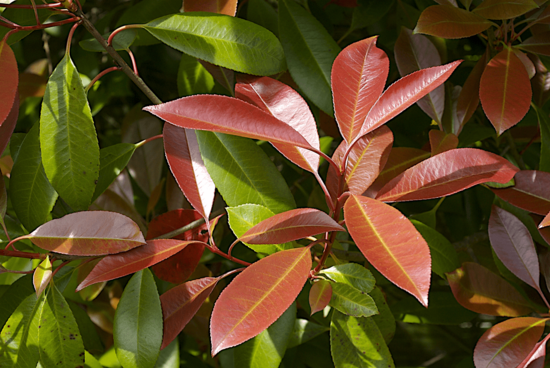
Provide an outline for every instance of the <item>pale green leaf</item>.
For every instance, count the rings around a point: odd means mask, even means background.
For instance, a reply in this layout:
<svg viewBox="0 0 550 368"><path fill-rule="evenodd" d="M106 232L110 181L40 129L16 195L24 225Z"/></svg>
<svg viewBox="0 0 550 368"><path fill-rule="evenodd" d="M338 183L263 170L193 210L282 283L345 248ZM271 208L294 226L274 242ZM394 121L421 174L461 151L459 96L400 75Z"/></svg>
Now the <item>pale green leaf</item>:
<svg viewBox="0 0 550 368"><path fill-rule="evenodd" d="M84 368L102 368L102 367L98 360L92 355L87 351L85 351L85 364Z"/></svg>
<svg viewBox="0 0 550 368"><path fill-rule="evenodd" d="M178 91L180 96L189 96L195 94L206 94L212 92L215 85L215 82L213 77L199 61L195 58L186 54L182 54L179 66L177 78Z"/></svg>
<svg viewBox="0 0 550 368"><path fill-rule="evenodd" d="M374 288L375 280L371 272L361 265L353 263L346 263L333 266L329 268L323 269L320 273L335 282L346 284L365 293L369 293Z"/></svg>
<svg viewBox="0 0 550 368"><path fill-rule="evenodd" d="M360 291L349 285L341 283L332 283L332 297L329 305L343 313L351 316L362 317L366 317L374 315L378 313L377 307L373 299L366 293Z"/></svg>

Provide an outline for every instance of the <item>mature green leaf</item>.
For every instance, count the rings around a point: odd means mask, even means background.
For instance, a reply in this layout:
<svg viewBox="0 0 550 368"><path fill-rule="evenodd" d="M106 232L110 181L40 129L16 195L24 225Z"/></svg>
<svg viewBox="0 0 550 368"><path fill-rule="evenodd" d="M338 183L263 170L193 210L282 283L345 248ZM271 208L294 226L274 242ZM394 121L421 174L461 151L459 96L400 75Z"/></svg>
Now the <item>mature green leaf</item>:
<svg viewBox="0 0 550 368"><path fill-rule="evenodd" d="M42 105L40 121L40 142L42 154L42 162L47 176L52 185L69 206L74 210L86 210L91 202L99 172L99 148L94 123L79 74L67 53L52 74L48 82Z"/></svg>
<svg viewBox="0 0 550 368"><path fill-rule="evenodd" d="M112 41L112 46L115 50L120 51L128 50L136 38L136 30L130 29L116 34ZM84 50L94 52L104 52L105 48L94 38L93 38L80 41L79 44ZM102 36L106 39L108 39L109 33Z"/></svg>
<svg viewBox="0 0 550 368"><path fill-rule="evenodd" d="M456 325L470 321L476 317L476 313L466 309L459 304L451 293L447 292L432 292L430 295L430 303L428 308L421 306L413 298L405 298L392 305L391 309L396 318L407 323L418 323L444 325Z"/></svg>
<svg viewBox="0 0 550 368"><path fill-rule="evenodd" d="M386 343L389 344L393 338L395 334L396 328L396 322L394 316L387 303L384 295L380 288L375 287L370 294L374 300L378 309L379 314L372 316L373 321L375 322L379 329Z"/></svg>
<svg viewBox="0 0 550 368"><path fill-rule="evenodd" d="M539 170L543 171L550 172L550 118L541 108L536 108L539 122L541 139L541 148L540 157Z"/></svg>
<svg viewBox="0 0 550 368"><path fill-rule="evenodd" d="M272 5L264 0L249 0L248 2L247 19L269 30L278 37L279 30L278 27L278 16L277 12Z"/></svg>
<svg viewBox="0 0 550 368"><path fill-rule="evenodd" d="M121 143L101 149L100 154L100 165L99 176L91 202L94 202L96 198L105 191L127 165L136 149L136 145L127 143Z"/></svg>
<svg viewBox="0 0 550 368"><path fill-rule="evenodd" d="M329 328L310 321L304 319L298 318L295 322L294 329L291 336L290 335L289 343L287 348L289 349L302 344L316 337L325 332L329 331Z"/></svg>
<svg viewBox="0 0 550 368"><path fill-rule="evenodd" d="M199 61L194 57L182 53L177 76L177 81L179 96L189 96L195 94L204 94L212 92L215 85L215 82L213 77Z"/></svg>
<svg viewBox="0 0 550 368"><path fill-rule="evenodd" d="M25 298L34 293L33 282L32 275L28 275L19 279L12 284L8 288L0 298L0 327L1 329L19 305Z"/></svg>
<svg viewBox="0 0 550 368"><path fill-rule="evenodd" d="M153 367L158 358L162 341L162 311L158 293L152 273L147 268L134 274L127 285L121 298L116 311L114 323L114 342L117 356L122 365L126 368L134 367L139 368Z"/></svg>
<svg viewBox="0 0 550 368"><path fill-rule="evenodd" d="M41 158L39 135L39 128L36 124L27 134L22 144L12 170L10 180L10 195L13 207L18 218L28 230L32 230L47 221L50 213L57 199L58 195L48 180L44 171Z"/></svg>
<svg viewBox="0 0 550 368"><path fill-rule="evenodd" d="M333 111L331 87L331 68L340 48L322 25L312 15L293 0L280 0L279 5L279 32L291 76L307 97L326 113L333 116Z"/></svg>
<svg viewBox="0 0 550 368"><path fill-rule="evenodd" d="M93 323L88 315L85 310L78 305L72 302L68 302L69 306L78 326L79 330L81 331L83 343L86 350L95 353L102 353L104 350L103 344L99 336Z"/></svg>
<svg viewBox="0 0 550 368"><path fill-rule="evenodd" d="M31 26L36 25L36 19L33 11L29 11L28 9L15 8L11 8L5 10L2 14L2 16L19 25L24 26ZM10 35L8 39L8 44L14 44L30 34L32 31L20 31ZM54 13L46 9L40 9L38 12L38 17L43 24ZM17 0L11 4L18 5L24 5L28 6L32 4L31 0ZM6 27L0 27L0 38L1 40L10 29Z"/></svg>
<svg viewBox="0 0 550 368"><path fill-rule="evenodd" d="M165 348L160 352L158 359L156 363L155 368L180 368L180 357L179 342L177 338L176 338Z"/></svg>
<svg viewBox="0 0 550 368"><path fill-rule="evenodd" d="M325 275L334 282L346 284L362 292L368 293L373 290L375 284L375 280L371 272L362 266L354 263L349 263L345 264L341 264L330 267L321 271L321 275Z"/></svg>
<svg viewBox="0 0 550 368"><path fill-rule="evenodd" d="M336 368L345 368L349 367L366 368L391 368L395 367L388 348L381 333L372 318L358 318L351 316L347 316L335 310L332 317L330 334L331 336L331 351L334 363Z"/></svg>
<svg viewBox="0 0 550 368"><path fill-rule="evenodd" d="M377 22L390 10L393 5L395 1L393 0L389 0L385 1L376 1L360 2L358 7L354 8L353 13L351 27L354 30L366 27Z"/></svg>
<svg viewBox="0 0 550 368"><path fill-rule="evenodd" d="M81 335L74 317L66 300L53 283L47 292L47 296L40 317L38 338L40 350L40 361L46 367L50 367L73 368L84 365L84 347Z"/></svg>
<svg viewBox="0 0 550 368"><path fill-rule="evenodd" d="M259 204L266 207L274 213L280 213L295 208L294 199L285 181L272 162L257 144L249 139L225 134L202 131L196 131L202 157L206 167L216 186L227 204L232 207L248 203Z"/></svg>
<svg viewBox="0 0 550 368"><path fill-rule="evenodd" d="M378 310L374 301L367 293L360 291L349 285L341 283L332 283L332 297L329 305L343 313L351 316L360 317L368 317L377 314Z"/></svg>
<svg viewBox="0 0 550 368"><path fill-rule="evenodd" d="M283 50L277 38L269 31L251 22L238 18L210 13L193 12L193 13L176 14L158 18L144 25L145 29L162 42L178 50L195 57L226 68L253 75L270 75L278 73L286 69Z"/></svg>

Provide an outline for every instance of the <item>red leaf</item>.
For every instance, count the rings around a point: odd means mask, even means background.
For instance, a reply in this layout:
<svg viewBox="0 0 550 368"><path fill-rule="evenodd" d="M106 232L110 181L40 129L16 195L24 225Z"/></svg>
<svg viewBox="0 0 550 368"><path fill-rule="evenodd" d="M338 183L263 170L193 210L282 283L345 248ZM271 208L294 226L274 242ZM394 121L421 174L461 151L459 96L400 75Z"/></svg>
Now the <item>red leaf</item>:
<svg viewBox="0 0 550 368"><path fill-rule="evenodd" d="M457 148L459 141L457 136L451 133L447 135L445 132L438 130L429 130L429 136L431 151L432 156Z"/></svg>
<svg viewBox="0 0 550 368"><path fill-rule="evenodd" d="M170 124L165 124L163 137L166 157L170 168L180 188L191 205L207 220L210 214L214 199L215 191L215 185L206 169L200 153L196 135L194 131L177 127Z"/></svg>
<svg viewBox="0 0 550 368"><path fill-rule="evenodd" d="M538 7L536 3L532 0L519 0L502 2L502 0L484 0L481 4L476 7L473 12L485 18L492 19L501 20L514 18L522 15Z"/></svg>
<svg viewBox="0 0 550 368"><path fill-rule="evenodd" d="M539 34L537 34L529 38L522 43L518 47L524 50L532 53L550 56L550 31Z"/></svg>
<svg viewBox="0 0 550 368"><path fill-rule="evenodd" d="M443 5L435 5L427 8L423 11L419 19L416 27L413 33L421 33L449 39L463 38L473 36L484 31L490 27L493 23L478 15L462 9Z"/></svg>
<svg viewBox="0 0 550 368"><path fill-rule="evenodd" d="M329 303L331 299L332 295L332 291L331 282L324 280L319 280L314 282L310 290L309 297L309 302L311 310L311 316L315 313L324 309Z"/></svg>
<svg viewBox="0 0 550 368"><path fill-rule="evenodd" d="M371 37L347 46L335 59L332 69L331 79L336 119L341 133L346 142L350 143L359 133L364 120L384 89L389 70L389 61L387 55L375 45L378 37Z"/></svg>
<svg viewBox="0 0 550 368"><path fill-rule="evenodd" d="M541 222L539 225L539 229L550 226L550 211L546 216Z"/></svg>
<svg viewBox="0 0 550 368"><path fill-rule="evenodd" d="M445 82L462 61L457 61L441 66L423 69L408 75L400 79L393 84L382 94L369 113L361 129L359 137L377 128L390 120Z"/></svg>
<svg viewBox="0 0 550 368"><path fill-rule="evenodd" d="M308 149L315 150L296 130L269 114L250 104L235 98L218 95L193 95L162 104L145 107L145 110L174 125L189 129L203 130L231 134L256 139L265 140L276 143L289 144Z"/></svg>
<svg viewBox="0 0 550 368"><path fill-rule="evenodd" d="M520 279L540 292L539 278L540 278L539 262L534 243L527 227L516 217L512 214L496 206L493 205L489 222L489 236L491 244L495 252L504 265Z"/></svg>
<svg viewBox="0 0 550 368"><path fill-rule="evenodd" d="M377 199L388 202L418 200L436 198L453 194L481 183L490 182L507 183L514 175L519 170L505 159L492 153L478 149L463 148L447 151L432 157L412 167L390 181L378 192Z"/></svg>
<svg viewBox="0 0 550 368"><path fill-rule="evenodd" d="M499 276L479 264L467 262L455 271L447 274L448 281L456 300L464 307L475 312L490 315L515 317L527 314L532 311L528 301L512 286Z"/></svg>
<svg viewBox="0 0 550 368"><path fill-rule="evenodd" d="M156 240L148 240L146 244L129 252L121 253L104 257L94 268L84 281L78 285L76 291L81 290L87 286L100 282L107 281L125 276L156 264L179 252L188 245L194 243L201 243L197 241L185 241L170 239L158 239Z"/></svg>
<svg viewBox="0 0 550 368"><path fill-rule="evenodd" d="M458 130L454 132L458 136L463 129L464 124L468 122L476 110L479 103L479 93L481 77L487 63L487 55L485 52L476 64L466 80L458 98L457 105L457 110Z"/></svg>
<svg viewBox="0 0 550 368"><path fill-rule="evenodd" d="M22 101L29 97L43 97L45 92L48 80L45 76L24 72L19 75L19 85L18 89L19 93L19 96Z"/></svg>
<svg viewBox="0 0 550 368"><path fill-rule="evenodd" d="M235 93L236 97L260 108L293 128L304 137L309 144L313 147L319 149L319 137L315 120L307 104L304 100L298 93L288 86L274 79L267 77L261 77L239 76L237 85L235 87ZM313 152L287 144L274 143L273 145L286 157L295 164L308 171L316 173L319 165L319 156Z"/></svg>
<svg viewBox="0 0 550 368"><path fill-rule="evenodd" d="M160 300L163 313L164 325L163 340L161 350L170 344L189 322L212 292L220 278L206 277L200 279L192 280L171 289L160 296Z"/></svg>
<svg viewBox="0 0 550 368"><path fill-rule="evenodd" d="M474 351L474 361L476 368L488 368L517 367L529 354L536 345L544 330L545 322L549 319L544 319L532 317L519 318L509 319L494 326L485 332L478 342Z"/></svg>
<svg viewBox="0 0 550 368"><path fill-rule="evenodd" d="M502 189L492 189L497 196L514 205L527 211L542 215L546 215L550 210L550 173L541 171L531 170L523 170L516 173L514 177L515 182L515 186Z"/></svg>
<svg viewBox="0 0 550 368"><path fill-rule="evenodd" d="M215 304L211 319L211 325L212 355L214 356L222 350L239 344L257 335L268 327L281 316L297 297L308 277L312 263L309 248L296 248L275 253L260 260L249 266L234 279L223 291Z"/></svg>
<svg viewBox="0 0 550 368"><path fill-rule="evenodd" d="M18 81L19 75L15 56L9 45L4 40L0 40L0 68L1 72L0 77L0 126L2 126L4 122L10 114L15 103L15 99L17 95L18 87Z"/></svg>
<svg viewBox="0 0 550 368"><path fill-rule="evenodd" d="M545 359L546 353L546 346L547 342L550 337L548 334L543 340L537 343L533 349L521 364L516 368L544 368Z"/></svg>
<svg viewBox="0 0 550 368"><path fill-rule="evenodd" d="M86 211L69 214L61 218L50 221L40 226L26 237L40 248L59 253L81 256L90 256L111 254L128 251L145 243L143 236L137 224L129 218L118 213L105 211Z"/></svg>
<svg viewBox="0 0 550 368"><path fill-rule="evenodd" d="M325 213L319 210L311 208L304 208L292 210L275 215L265 220L254 226L244 233L239 239L240 241L251 244L280 244L331 231L345 231L345 229Z"/></svg>
<svg viewBox="0 0 550 368"><path fill-rule="evenodd" d="M330 195L335 202L339 196L344 192L346 183L345 182L345 178L341 176L334 167L333 165L329 165L327 174L326 185ZM343 165L343 159L348 146L345 140L342 140L338 147L334 152L331 158L342 171Z"/></svg>
<svg viewBox="0 0 550 368"><path fill-rule="evenodd" d="M349 153L348 160L346 165L345 180L351 193L358 195L363 194L368 187L373 183L388 160L393 142L393 134L389 128L383 126L360 138L353 146Z"/></svg>
<svg viewBox="0 0 550 368"><path fill-rule="evenodd" d="M231 16L235 16L237 8L237 4L238 0L183 0L183 8L185 12L208 12L228 15Z"/></svg>
<svg viewBox="0 0 550 368"><path fill-rule="evenodd" d="M200 243L191 243L178 253L152 267L155 275L163 280L176 284L179 284L187 280L194 271L200 260L204 250L204 244ZM151 239L170 232L203 217L196 211L180 209L168 212L153 219L149 224L149 228L147 234L147 239ZM175 237L173 239L186 240L197 240L201 242L207 242L209 237L208 233L202 234L203 232L207 232L207 225L204 224Z"/></svg>
<svg viewBox="0 0 550 368"><path fill-rule="evenodd" d="M392 282L417 298L424 306L428 306L428 292L430 284L431 268L431 259L428 245L409 220L396 209L379 201L366 197L351 195L344 205L344 213L348 229L357 246L370 263L381 273Z"/></svg>
<svg viewBox="0 0 550 368"><path fill-rule="evenodd" d="M0 121L0 157L7 146L17 123L18 116L19 110L19 98L17 94L10 112L4 121Z"/></svg>
<svg viewBox="0 0 550 368"><path fill-rule="evenodd" d="M511 127L517 124L526 114L529 110L532 96L532 92L528 74L522 62L515 54L511 48L506 47L489 62L482 75L480 85L480 99L484 111L499 135Z"/></svg>

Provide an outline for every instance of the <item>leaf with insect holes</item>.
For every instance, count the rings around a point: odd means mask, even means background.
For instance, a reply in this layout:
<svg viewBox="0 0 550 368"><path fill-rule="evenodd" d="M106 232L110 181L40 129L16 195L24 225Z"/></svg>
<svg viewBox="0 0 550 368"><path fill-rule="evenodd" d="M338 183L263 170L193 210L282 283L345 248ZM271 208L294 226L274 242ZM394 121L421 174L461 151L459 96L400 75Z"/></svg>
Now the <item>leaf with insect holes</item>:
<svg viewBox="0 0 550 368"><path fill-rule="evenodd" d="M428 306L428 292L430 284L431 268L431 259L428 246L422 237L406 217L405 217L396 209L379 201L366 197L351 195L344 205L344 214L349 232L359 249L373 266L394 284L415 296L423 305Z"/></svg>
<svg viewBox="0 0 550 368"><path fill-rule="evenodd" d="M540 215L546 215L550 210L550 173L542 171L532 170L523 170L516 173L514 177L515 185L504 189L491 189L497 196L515 206Z"/></svg>
<svg viewBox="0 0 550 368"><path fill-rule="evenodd" d="M126 251L144 244L145 240L137 224L127 217L118 213L103 211L87 211L73 213L51 221L39 227L26 237L39 247L51 251L64 254L90 256L112 254Z"/></svg>
<svg viewBox="0 0 550 368"><path fill-rule="evenodd" d="M298 295L306 281L312 265L311 256L309 248L305 247L278 252L262 259L249 266L242 272L225 288L216 302L211 319L211 331L212 355L216 355L220 351L239 344L257 335L275 322L294 301Z"/></svg>
<svg viewBox="0 0 550 368"><path fill-rule="evenodd" d="M12 134L16 126L19 113L19 97L20 96L16 95L14 102L6 118L2 123L0 120L0 156L1 156L8 144L10 140Z"/></svg>
<svg viewBox="0 0 550 368"><path fill-rule="evenodd" d="M309 295L309 303L311 310L311 315L324 309L329 303L331 299L332 295L332 291L331 282L324 280L316 280L313 284L310 290Z"/></svg>
<svg viewBox="0 0 550 368"><path fill-rule="evenodd" d="M473 36L484 31L490 27L493 23L481 16L463 9L441 5L435 5L427 8L423 11L414 30L414 33L421 33L443 38L452 39L463 38Z"/></svg>
<svg viewBox="0 0 550 368"><path fill-rule="evenodd" d="M477 184L488 182L508 183L519 170L507 160L494 154L480 149L461 148L447 151L432 157L410 168L386 184L377 194L376 199L387 202L420 200L447 196L469 188Z"/></svg>
<svg viewBox="0 0 550 368"><path fill-rule="evenodd" d="M19 77L16 58L12 50L5 40L0 40L0 69L2 72L0 76L0 84L2 87L0 91L0 127L5 122L13 107L17 96Z"/></svg>
<svg viewBox="0 0 550 368"><path fill-rule="evenodd" d="M349 45L338 55L334 62L331 75L335 114L342 137L349 143L359 134L362 125L371 108L376 102L383 91L389 71L389 61L385 52L375 46L377 37L372 37Z"/></svg>
<svg viewBox="0 0 550 368"><path fill-rule="evenodd" d="M511 48L505 47L502 51L497 54L486 66L481 78L479 94L482 106L485 113L499 135L519 122L526 114L529 110L532 96L532 90L528 74L522 62L516 55Z"/></svg>
<svg viewBox="0 0 550 368"><path fill-rule="evenodd" d="M495 325L485 332L476 345L474 352L474 361L476 368L487 368L514 367L520 364L529 354L536 345L544 330L545 324L548 318L544 319L532 317L524 317L518 318L510 319Z"/></svg>

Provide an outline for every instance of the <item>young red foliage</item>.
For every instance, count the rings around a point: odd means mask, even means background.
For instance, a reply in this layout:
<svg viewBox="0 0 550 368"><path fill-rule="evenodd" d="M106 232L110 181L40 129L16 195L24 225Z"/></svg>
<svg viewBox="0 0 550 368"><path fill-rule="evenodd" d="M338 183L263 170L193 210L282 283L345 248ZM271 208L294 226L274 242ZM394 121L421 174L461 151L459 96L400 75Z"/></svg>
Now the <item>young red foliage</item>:
<svg viewBox="0 0 550 368"><path fill-rule="evenodd" d="M311 315L324 309L329 303L331 299L332 295L332 291L331 282L324 280L319 280L314 282L310 290L309 297L309 302L311 310Z"/></svg>
<svg viewBox="0 0 550 368"><path fill-rule="evenodd" d="M550 31L534 35L526 40L518 46L522 49L530 52L543 55L550 56L550 43L549 39L550 35Z"/></svg>
<svg viewBox="0 0 550 368"><path fill-rule="evenodd" d="M476 64L466 80L461 91L457 101L456 113L457 115L458 125L456 129L452 129L454 134L459 135L462 129L472 116L476 110L479 103L479 93L481 77L487 63L487 55L485 52Z"/></svg>
<svg viewBox="0 0 550 368"><path fill-rule="evenodd" d="M501 0L485 0L473 10L474 13L486 18L499 20L515 18L524 14L538 7L536 2L532 0L518 0L510 2L504 2Z"/></svg>
<svg viewBox="0 0 550 368"><path fill-rule="evenodd" d="M19 112L19 97L20 96L16 95L13 105L9 113L4 121L0 121L0 157L7 146L9 142L16 125Z"/></svg>
<svg viewBox="0 0 550 368"><path fill-rule="evenodd" d="M541 222L539 225L539 229L550 226L550 210L549 212Z"/></svg>
<svg viewBox="0 0 550 368"><path fill-rule="evenodd" d="M379 201L366 197L351 195L344 205L344 213L348 229L358 248L372 265L394 284L415 296L427 308L431 271L431 259L428 245L409 220L396 209Z"/></svg>
<svg viewBox="0 0 550 368"><path fill-rule="evenodd" d="M445 132L438 130L430 130L429 135L431 151L432 156L457 148L459 141L457 136L451 133L447 135Z"/></svg>
<svg viewBox="0 0 550 368"><path fill-rule="evenodd" d="M497 196L514 205L527 211L542 215L546 215L550 210L550 173L542 171L532 170L523 170L516 173L514 177L515 185L511 187L502 189L491 189Z"/></svg>
<svg viewBox="0 0 550 368"><path fill-rule="evenodd" d="M11 111L14 105L18 87L19 75L15 56L11 48L4 40L0 40L0 69L2 72L0 76L0 86L3 86L0 90L0 126L4 123Z"/></svg>
<svg viewBox="0 0 550 368"><path fill-rule="evenodd" d="M546 346L547 342L550 337L548 334L543 340L537 343L533 349L520 365L516 368L544 368L546 352Z"/></svg>
<svg viewBox="0 0 550 368"><path fill-rule="evenodd" d="M231 16L235 16L237 8L237 0L184 0L183 4L183 8L185 12L209 12L228 15Z"/></svg>
<svg viewBox="0 0 550 368"><path fill-rule="evenodd" d="M490 27L493 23L478 15L460 8L441 5L435 5L427 8L422 12L415 29L413 33L421 33L449 39L463 38L473 36L484 31Z"/></svg>
<svg viewBox="0 0 550 368"><path fill-rule="evenodd" d="M267 328L281 316L295 300L306 281L312 265L310 252L309 248L298 248L278 252L264 258L250 265L242 272L225 288L216 302L212 315L210 327L211 331L212 355L214 356L222 350L239 344L252 338Z"/></svg>

